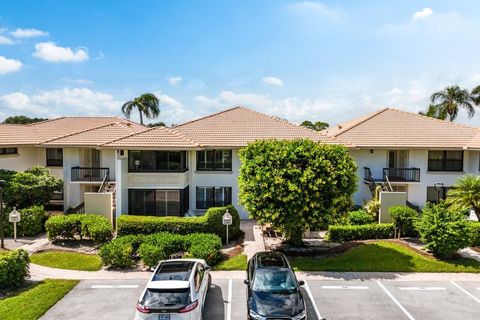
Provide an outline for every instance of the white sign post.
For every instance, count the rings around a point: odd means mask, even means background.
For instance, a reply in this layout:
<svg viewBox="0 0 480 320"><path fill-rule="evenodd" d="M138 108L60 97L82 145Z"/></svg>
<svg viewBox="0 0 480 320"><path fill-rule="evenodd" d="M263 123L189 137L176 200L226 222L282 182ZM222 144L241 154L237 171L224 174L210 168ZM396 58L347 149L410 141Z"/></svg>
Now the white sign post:
<svg viewBox="0 0 480 320"><path fill-rule="evenodd" d="M228 228L232 223L232 216L227 209L224 215L222 221L224 226L225 225L226 227L226 244L228 244Z"/></svg>
<svg viewBox="0 0 480 320"><path fill-rule="evenodd" d="M17 239L16 224L18 222L20 222L21 218L20 212L17 211L15 207L14 207L12 211L9 214L9 222L10 222L14 224L14 239L15 243Z"/></svg>

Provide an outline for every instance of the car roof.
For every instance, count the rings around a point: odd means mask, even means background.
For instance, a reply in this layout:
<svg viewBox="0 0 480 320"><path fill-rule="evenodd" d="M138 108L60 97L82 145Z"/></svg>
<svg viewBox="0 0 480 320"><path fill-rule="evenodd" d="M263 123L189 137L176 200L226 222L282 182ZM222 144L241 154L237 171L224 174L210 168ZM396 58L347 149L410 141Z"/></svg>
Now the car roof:
<svg viewBox="0 0 480 320"><path fill-rule="evenodd" d="M286 258L283 254L276 252L260 252L255 255L256 262L256 266L260 268L269 268L273 267L280 268L289 268L289 266L288 262Z"/></svg>

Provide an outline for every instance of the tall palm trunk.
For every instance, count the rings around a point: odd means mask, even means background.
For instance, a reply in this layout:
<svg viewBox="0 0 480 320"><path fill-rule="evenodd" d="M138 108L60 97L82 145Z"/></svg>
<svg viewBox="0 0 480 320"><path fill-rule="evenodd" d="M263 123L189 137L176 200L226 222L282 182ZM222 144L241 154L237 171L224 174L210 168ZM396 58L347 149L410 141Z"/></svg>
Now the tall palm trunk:
<svg viewBox="0 0 480 320"><path fill-rule="evenodd" d="M143 115L141 110L139 110L140 120L140 124L143 125Z"/></svg>

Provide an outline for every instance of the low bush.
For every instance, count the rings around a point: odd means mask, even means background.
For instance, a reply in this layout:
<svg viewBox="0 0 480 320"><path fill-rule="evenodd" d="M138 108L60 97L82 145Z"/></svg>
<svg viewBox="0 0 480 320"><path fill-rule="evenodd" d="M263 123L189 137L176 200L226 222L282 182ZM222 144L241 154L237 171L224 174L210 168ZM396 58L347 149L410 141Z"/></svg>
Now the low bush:
<svg viewBox="0 0 480 320"><path fill-rule="evenodd" d="M419 215L417 211L413 209L406 206L394 206L390 207L388 211L393 221L394 226L398 233L398 237L403 236L415 237L418 236L418 232L416 230L415 225L419 219Z"/></svg>
<svg viewBox="0 0 480 320"><path fill-rule="evenodd" d="M233 223L229 228L229 238L237 237L240 233L240 218L236 209L231 205L224 207L214 207L208 209L204 216L198 217L174 217L172 216L164 217L129 215L121 215L117 221L117 231L119 236L134 234L151 234L163 232L169 232L178 234L205 233L212 233L218 235L223 241L226 237L226 229L222 222L222 217L227 208L233 219Z"/></svg>
<svg viewBox="0 0 480 320"><path fill-rule="evenodd" d="M357 226L349 225L339 225L329 226L327 236L328 240L332 242L346 242L356 240L381 239L385 239L393 237L393 224L366 224Z"/></svg>
<svg viewBox="0 0 480 320"><path fill-rule="evenodd" d="M421 218L416 225L422 240L426 243L426 247L431 250L435 256L442 258L450 258L460 249L467 247L471 242L471 228L463 213L451 210L443 202L437 205L427 204L423 209L423 213Z"/></svg>
<svg viewBox="0 0 480 320"><path fill-rule="evenodd" d="M17 225L17 236L36 236L44 231L44 224L48 217L45 211L43 206L34 206L26 208L17 210L21 213L21 221ZM13 237L13 224L8 221L8 215L11 210L12 209L6 208L4 210L4 231L6 236Z"/></svg>
<svg viewBox="0 0 480 320"><path fill-rule="evenodd" d="M22 249L11 251L4 251L0 252L0 289L12 288L19 287L24 283L25 279L29 274L29 264L30 260L29 257L28 252Z"/></svg>
<svg viewBox="0 0 480 320"><path fill-rule="evenodd" d="M480 247L480 222L474 221L476 222L471 221L470 223L469 221L470 233L470 240L471 238L470 246L479 247Z"/></svg>
<svg viewBox="0 0 480 320"><path fill-rule="evenodd" d="M375 216L370 213L369 213L364 210L359 210L355 211L352 211L348 213L348 222L353 225L359 225L370 224L375 222Z"/></svg>
<svg viewBox="0 0 480 320"><path fill-rule="evenodd" d="M60 238L67 239L73 239L77 236L81 239L88 238L98 244L105 243L111 240L113 230L109 221L104 217L92 214L72 214L70 215L62 215L50 217L45 224L46 229L48 234L48 238L52 240Z"/></svg>
<svg viewBox="0 0 480 320"><path fill-rule="evenodd" d="M196 233L188 235L181 235L164 232L145 236L141 235L130 235L119 237L101 247L99 254L102 259L104 265L116 268L127 268L134 265L137 258L142 259L143 263L150 267L155 267L160 260L167 259L174 254L182 252L187 257L205 259L208 264L214 264L218 262L221 257L221 250L222 244L220 238L216 235L212 234Z"/></svg>

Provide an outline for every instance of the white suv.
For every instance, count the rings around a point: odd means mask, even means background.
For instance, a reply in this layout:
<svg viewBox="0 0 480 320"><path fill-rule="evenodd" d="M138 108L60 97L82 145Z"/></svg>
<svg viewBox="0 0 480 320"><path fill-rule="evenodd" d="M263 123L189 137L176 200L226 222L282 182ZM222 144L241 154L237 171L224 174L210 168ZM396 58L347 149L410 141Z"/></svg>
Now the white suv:
<svg viewBox="0 0 480 320"><path fill-rule="evenodd" d="M210 268L203 259L173 259L169 260L161 261L157 267L137 303L135 320L199 320L203 318L203 313L207 292L210 288L211 282Z"/></svg>

